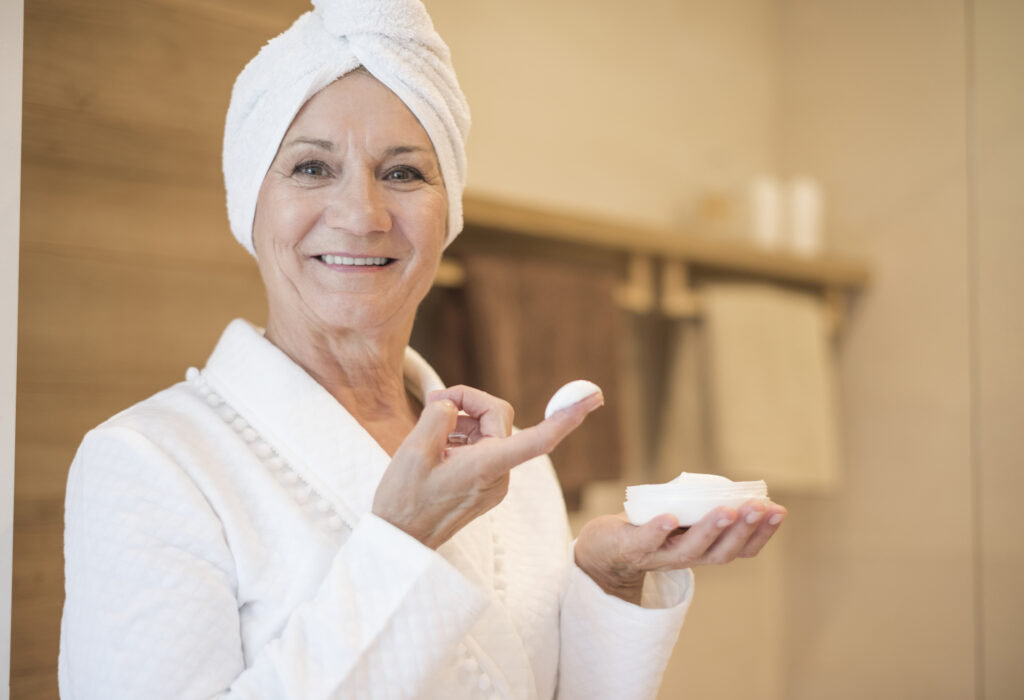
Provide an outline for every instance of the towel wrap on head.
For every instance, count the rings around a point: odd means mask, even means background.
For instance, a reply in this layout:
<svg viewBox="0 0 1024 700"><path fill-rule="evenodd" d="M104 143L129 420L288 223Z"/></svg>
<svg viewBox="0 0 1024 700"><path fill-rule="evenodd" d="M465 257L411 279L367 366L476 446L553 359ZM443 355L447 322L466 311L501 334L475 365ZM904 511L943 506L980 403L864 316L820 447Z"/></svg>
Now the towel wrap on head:
<svg viewBox="0 0 1024 700"><path fill-rule="evenodd" d="M437 155L448 198L447 246L462 229L462 198L466 175L465 143L470 125L469 109L454 72L448 48L437 33L421 0L313 0L314 10L304 14L287 30L267 43L242 71L235 83L227 115L223 151L223 163L230 227L237 240L255 257L252 234L257 197L264 178L293 119L311 97L338 78L361 66L400 98L424 127Z"/></svg>

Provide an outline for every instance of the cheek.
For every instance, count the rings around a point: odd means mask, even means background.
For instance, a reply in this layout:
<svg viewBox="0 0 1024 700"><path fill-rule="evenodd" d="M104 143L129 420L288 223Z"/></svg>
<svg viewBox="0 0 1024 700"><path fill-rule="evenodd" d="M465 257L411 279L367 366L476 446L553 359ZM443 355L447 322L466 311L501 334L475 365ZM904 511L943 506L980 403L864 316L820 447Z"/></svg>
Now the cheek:
<svg viewBox="0 0 1024 700"><path fill-rule="evenodd" d="M419 223L416 230L418 239L417 244L420 249L431 254L431 257L439 258L443 250L445 240L447 236L447 198L442 197L433 197L411 213L411 220Z"/></svg>
<svg viewBox="0 0 1024 700"><path fill-rule="evenodd" d="M271 191L261 195L257 206L254 224L254 243L258 255L273 248L290 248L303 239L318 219L320 210L315 202L308 197L289 196Z"/></svg>

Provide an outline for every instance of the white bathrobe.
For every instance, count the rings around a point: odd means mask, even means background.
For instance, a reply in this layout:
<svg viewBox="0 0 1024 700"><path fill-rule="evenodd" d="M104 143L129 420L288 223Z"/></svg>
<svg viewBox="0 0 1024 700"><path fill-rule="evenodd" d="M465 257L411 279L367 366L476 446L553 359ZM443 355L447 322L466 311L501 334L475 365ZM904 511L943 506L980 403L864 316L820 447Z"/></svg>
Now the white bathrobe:
<svg viewBox="0 0 1024 700"><path fill-rule="evenodd" d="M58 668L63 700L133 698L439 698L653 698L692 595L690 571L648 575L642 608L604 594L573 562L565 511L554 472L546 456L515 467L506 499L434 552L370 512L373 494L390 457L322 387L245 321L232 322L203 371L108 420L85 437L70 471L66 504L66 592ZM422 359L409 350L405 370L409 389L418 396L443 385Z"/></svg>

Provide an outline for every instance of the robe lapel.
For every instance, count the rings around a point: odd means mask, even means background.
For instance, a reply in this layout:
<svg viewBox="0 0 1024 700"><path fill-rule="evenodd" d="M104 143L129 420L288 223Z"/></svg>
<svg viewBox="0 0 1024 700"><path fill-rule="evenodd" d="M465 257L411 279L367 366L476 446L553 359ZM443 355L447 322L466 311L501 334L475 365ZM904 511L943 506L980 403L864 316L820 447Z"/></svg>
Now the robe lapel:
<svg viewBox="0 0 1024 700"><path fill-rule="evenodd" d="M249 323L237 319L228 325L202 373L207 382L308 485L329 502L351 529L370 510L377 485L391 457L328 392ZM510 680L513 697L535 698L536 692L528 656L522 647L517 632L502 603L495 598L466 638ZM473 521L437 550L481 590L494 594L493 512ZM438 376L416 352L407 348L404 369L406 384L411 393L422 401L430 391L445 388Z"/></svg>
<svg viewBox="0 0 1024 700"><path fill-rule="evenodd" d="M235 320L225 330L203 373L207 381L288 465L322 497L327 499L350 528L354 528L364 513L369 512L377 485L390 460L388 454L336 400L306 372L263 336L260 331L245 321Z"/></svg>
<svg viewBox="0 0 1024 700"><path fill-rule="evenodd" d="M363 514L369 512L377 486L384 471L390 462L390 456L332 395L284 353L264 338L262 332L247 322L237 318L228 325L202 373L206 380L303 480L329 501L349 527L354 528ZM404 368L407 389L422 402L431 391L445 388L440 378L416 352L407 347Z"/></svg>

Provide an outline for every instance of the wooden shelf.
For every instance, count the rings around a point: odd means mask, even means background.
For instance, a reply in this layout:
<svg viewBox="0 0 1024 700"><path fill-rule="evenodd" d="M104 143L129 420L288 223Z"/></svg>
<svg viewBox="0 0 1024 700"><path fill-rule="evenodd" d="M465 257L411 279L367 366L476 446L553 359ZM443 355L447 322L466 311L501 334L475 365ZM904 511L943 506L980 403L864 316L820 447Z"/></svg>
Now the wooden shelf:
<svg viewBox="0 0 1024 700"><path fill-rule="evenodd" d="M715 272L740 274L785 282L814 285L833 291L855 291L867 284L870 277L868 265L861 261L830 255L812 258L765 250L738 242L724 241L682 231L646 227L603 219L571 215L502 201L468 193L463 202L466 227L504 231L547 240L579 244L623 253L680 262L688 266Z"/></svg>

